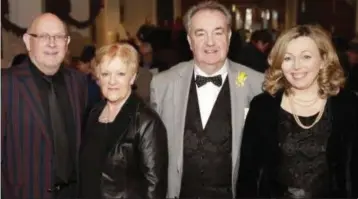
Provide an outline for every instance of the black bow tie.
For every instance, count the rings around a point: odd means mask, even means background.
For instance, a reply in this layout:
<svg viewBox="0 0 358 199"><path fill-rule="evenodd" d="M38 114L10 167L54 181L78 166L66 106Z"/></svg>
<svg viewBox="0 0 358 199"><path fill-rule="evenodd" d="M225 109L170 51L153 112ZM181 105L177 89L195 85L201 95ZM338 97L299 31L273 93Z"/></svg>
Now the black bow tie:
<svg viewBox="0 0 358 199"><path fill-rule="evenodd" d="M219 87L222 85L222 79L221 75L219 75L211 77L206 77L198 75L196 75L196 78L195 83L196 83L198 87L200 87L204 85L209 82L211 82L215 85Z"/></svg>

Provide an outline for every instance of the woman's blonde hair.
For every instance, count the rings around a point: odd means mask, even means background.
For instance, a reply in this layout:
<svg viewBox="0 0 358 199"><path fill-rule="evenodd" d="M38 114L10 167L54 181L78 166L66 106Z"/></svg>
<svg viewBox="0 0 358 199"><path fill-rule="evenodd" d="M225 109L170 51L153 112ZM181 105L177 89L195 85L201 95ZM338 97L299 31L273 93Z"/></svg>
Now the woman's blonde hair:
<svg viewBox="0 0 358 199"><path fill-rule="evenodd" d="M324 67L320 70L318 75L319 95L320 97L325 98L331 96L336 95L343 86L345 82L344 73L335 50L332 44L329 34L322 28L316 25L299 25L288 30L279 36L269 55L269 60L270 66L266 72L263 89L272 95L275 95L279 90L283 89L287 94L292 92L290 83L286 79L283 74L281 66L286 52L288 43L293 40L303 36L311 38L316 44L319 50L322 59L324 63Z"/></svg>
<svg viewBox="0 0 358 199"><path fill-rule="evenodd" d="M97 78L99 74L99 68L104 62L108 62L116 58L118 58L127 66L129 70L133 72L133 74L137 73L138 68L139 64L139 56L137 51L134 47L129 44L122 42L124 43L118 43L107 45L102 47L96 51L95 62L95 73Z"/></svg>

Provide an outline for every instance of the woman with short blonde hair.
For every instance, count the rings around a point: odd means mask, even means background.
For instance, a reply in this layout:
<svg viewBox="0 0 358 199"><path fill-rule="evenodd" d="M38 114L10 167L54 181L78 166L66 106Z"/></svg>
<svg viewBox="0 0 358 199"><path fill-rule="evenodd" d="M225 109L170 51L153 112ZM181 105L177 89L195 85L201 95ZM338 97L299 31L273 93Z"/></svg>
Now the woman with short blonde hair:
<svg viewBox="0 0 358 199"><path fill-rule="evenodd" d="M116 58L118 58L125 64L124 66L129 69L134 75L137 71L139 66L139 55L135 48L129 44L125 43L115 43L117 44L108 45L101 48L96 52L95 61L96 76L98 77L99 75L99 71L98 69L105 63L111 61Z"/></svg>
<svg viewBox="0 0 358 199"><path fill-rule="evenodd" d="M121 44L112 44L99 49L96 54L96 63L95 72L100 87L105 100L94 106L89 115L84 138L82 142L82 150L80 156L80 160L81 198L151 198L155 199L160 198L165 198L167 187L168 151L166 130L164 125L156 112L146 105L131 89L135 79L139 61L137 51L129 44L119 43Z"/></svg>

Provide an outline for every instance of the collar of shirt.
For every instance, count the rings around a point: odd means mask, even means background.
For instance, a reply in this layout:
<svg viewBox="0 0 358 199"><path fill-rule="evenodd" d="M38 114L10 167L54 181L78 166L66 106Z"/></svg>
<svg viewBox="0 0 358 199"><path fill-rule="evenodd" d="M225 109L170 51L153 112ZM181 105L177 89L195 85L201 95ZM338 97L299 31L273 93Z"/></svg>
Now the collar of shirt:
<svg viewBox="0 0 358 199"><path fill-rule="evenodd" d="M226 60L223 66L218 71L211 75L206 74L205 72L200 69L197 65L195 65L194 70L195 79L197 74L205 77L209 77L219 75L221 75L223 84L219 87L210 82L204 85L199 88L197 86L197 94L199 107L200 115L203 127L204 129L211 114L211 112L215 104L217 98L222 87L223 86L227 76L228 72L228 61Z"/></svg>
<svg viewBox="0 0 358 199"><path fill-rule="evenodd" d="M194 77L196 78L196 75L200 75L206 77L211 77L219 75L221 75L222 79L222 81L223 83L226 79L228 72L228 61L226 60L223 66L216 72L210 75L207 74L202 70L195 64L194 69L194 75L195 75Z"/></svg>
<svg viewBox="0 0 358 199"><path fill-rule="evenodd" d="M58 71L53 75L52 76L46 75L35 66L35 65L29 58L29 61L30 69L32 73L35 77L36 78L42 79L42 78L46 77L54 79L55 81L60 78L62 78L63 74L62 74L64 69L62 68L65 66L61 65Z"/></svg>

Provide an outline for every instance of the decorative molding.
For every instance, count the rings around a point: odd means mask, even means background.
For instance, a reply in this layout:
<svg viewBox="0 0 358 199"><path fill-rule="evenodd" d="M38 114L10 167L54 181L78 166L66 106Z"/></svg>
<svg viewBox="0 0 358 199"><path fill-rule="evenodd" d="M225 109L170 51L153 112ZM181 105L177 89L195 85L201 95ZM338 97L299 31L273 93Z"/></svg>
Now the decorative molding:
<svg viewBox="0 0 358 199"><path fill-rule="evenodd" d="M93 24L97 16L102 8L102 0L88 0L90 5L90 9L89 18L84 21L79 21L70 16L71 9L71 5L70 0L45 0L45 7L46 12L50 12L55 14L64 21L70 25L74 26L80 29L86 28L92 24ZM13 33L18 36L20 36L26 32L26 27L21 27L14 23L9 20L9 0L1 0L1 22L2 26L5 30Z"/></svg>
<svg viewBox="0 0 358 199"><path fill-rule="evenodd" d="M103 0L87 0L89 1L90 9L89 17L87 20L83 21L79 21L70 16L71 8L71 4L70 0L46 0L46 11L54 13L67 23L81 29L90 26L95 20L100 11L103 7Z"/></svg>
<svg viewBox="0 0 358 199"><path fill-rule="evenodd" d="M9 20L9 4L8 0L1 0L1 27L5 29L5 30L13 33L18 36L20 36L26 32L26 28L18 26L18 25L14 23Z"/></svg>

